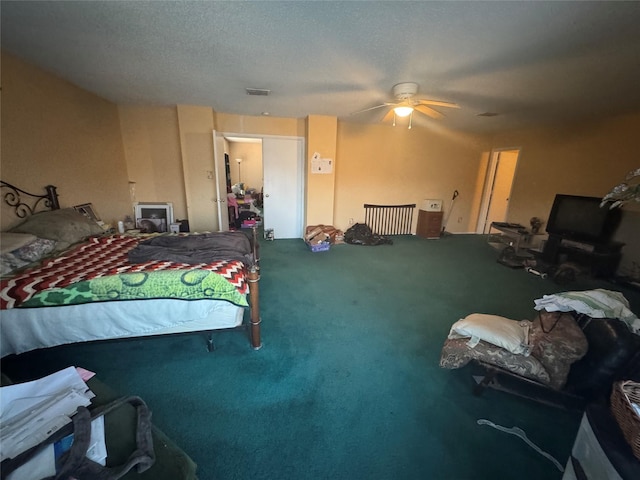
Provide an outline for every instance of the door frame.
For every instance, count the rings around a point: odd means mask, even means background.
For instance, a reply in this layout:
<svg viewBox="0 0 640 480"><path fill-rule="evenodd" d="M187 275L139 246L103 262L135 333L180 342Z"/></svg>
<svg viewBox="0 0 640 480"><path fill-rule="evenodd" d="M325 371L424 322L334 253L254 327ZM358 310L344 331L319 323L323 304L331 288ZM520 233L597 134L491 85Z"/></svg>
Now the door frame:
<svg viewBox="0 0 640 480"><path fill-rule="evenodd" d="M476 233L480 234L484 234L488 232L487 218L490 211L495 180L499 163L499 157L502 152L513 151L517 151L516 165L514 169L514 173L511 181L510 192L512 192L513 184L517 171L521 153L521 147L502 147L493 149L492 148L486 172L482 197L477 224ZM510 205L510 201L506 208L507 216ZM512 197L510 193L509 198Z"/></svg>
<svg viewBox="0 0 640 480"><path fill-rule="evenodd" d="M306 186L305 181L305 137L286 135L280 135L258 134L215 131L215 134L223 138L228 137L255 139L260 139L264 145L264 139L282 139L295 140L299 142L298 147L298 175L296 188L296 192L301 203L296 220L296 229L300 234L301 239L303 235L305 213L304 194ZM265 160L263 153L263 179L264 177Z"/></svg>
<svg viewBox="0 0 640 480"><path fill-rule="evenodd" d="M213 143L214 177L216 197L215 201L218 218L218 232L229 231L229 218L226 187L227 183L226 174L226 167L224 155L224 137L214 129L212 132ZM222 151L219 150L222 145Z"/></svg>

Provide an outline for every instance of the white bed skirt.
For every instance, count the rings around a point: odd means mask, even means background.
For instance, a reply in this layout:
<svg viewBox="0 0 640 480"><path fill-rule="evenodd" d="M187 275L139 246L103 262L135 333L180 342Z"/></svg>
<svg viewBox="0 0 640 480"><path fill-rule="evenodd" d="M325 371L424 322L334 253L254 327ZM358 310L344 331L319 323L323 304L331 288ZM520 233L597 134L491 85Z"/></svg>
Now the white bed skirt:
<svg viewBox="0 0 640 480"><path fill-rule="evenodd" d="M155 300L134 300L118 302L103 302L55 307L27 308L17 308L0 311L0 357L12 354L17 354L40 348L45 348L65 344L89 341L202 331L236 327L242 324L245 309L225 301L209 300L184 300L159 299Z"/></svg>

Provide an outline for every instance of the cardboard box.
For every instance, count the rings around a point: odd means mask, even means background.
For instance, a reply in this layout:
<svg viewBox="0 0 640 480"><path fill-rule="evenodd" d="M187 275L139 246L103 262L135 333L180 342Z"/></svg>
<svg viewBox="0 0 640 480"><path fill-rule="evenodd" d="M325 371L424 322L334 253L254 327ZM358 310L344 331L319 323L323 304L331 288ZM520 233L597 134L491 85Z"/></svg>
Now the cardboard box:
<svg viewBox="0 0 640 480"><path fill-rule="evenodd" d="M321 242L321 243L310 245L309 246L312 252L316 252L327 251L330 249L330 243L328 242Z"/></svg>
<svg viewBox="0 0 640 480"><path fill-rule="evenodd" d="M330 236L323 232L320 232L311 238L307 240L307 244L308 243L313 245L318 244L325 242L330 243Z"/></svg>
<svg viewBox="0 0 640 480"><path fill-rule="evenodd" d="M337 244L344 243L344 234L341 230L329 225L318 225L314 226L306 226L305 241L307 242L316 244L321 241L328 241L332 244Z"/></svg>
<svg viewBox="0 0 640 480"><path fill-rule="evenodd" d="M306 229L305 237L305 241L308 241L317 235L323 232L322 227L323 226L307 226Z"/></svg>

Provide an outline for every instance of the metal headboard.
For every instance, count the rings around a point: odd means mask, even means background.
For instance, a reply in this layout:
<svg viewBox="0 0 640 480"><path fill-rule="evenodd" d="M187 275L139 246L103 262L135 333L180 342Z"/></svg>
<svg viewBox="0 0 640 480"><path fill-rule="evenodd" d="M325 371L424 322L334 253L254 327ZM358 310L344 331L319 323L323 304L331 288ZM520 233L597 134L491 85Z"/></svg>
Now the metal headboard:
<svg viewBox="0 0 640 480"><path fill-rule="evenodd" d="M29 193L6 182L0 180L0 189L2 189L4 202L14 209L15 215L20 218L24 218L37 212L47 210L55 210L60 209L56 187L52 185L45 186L46 194L40 195Z"/></svg>

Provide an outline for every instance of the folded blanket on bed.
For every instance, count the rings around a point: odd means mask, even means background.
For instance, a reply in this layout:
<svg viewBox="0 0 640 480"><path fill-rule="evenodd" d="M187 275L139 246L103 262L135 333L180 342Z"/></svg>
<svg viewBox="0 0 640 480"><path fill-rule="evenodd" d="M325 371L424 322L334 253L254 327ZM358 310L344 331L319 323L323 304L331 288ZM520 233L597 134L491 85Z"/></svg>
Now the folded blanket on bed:
<svg viewBox="0 0 640 480"><path fill-rule="evenodd" d="M209 233L185 236L157 236L141 242L129 252L128 257L130 263L142 263L150 261L167 261L191 264L209 263L220 260L238 260L250 266L254 264L251 246L248 236L241 232L221 232L217 233Z"/></svg>

